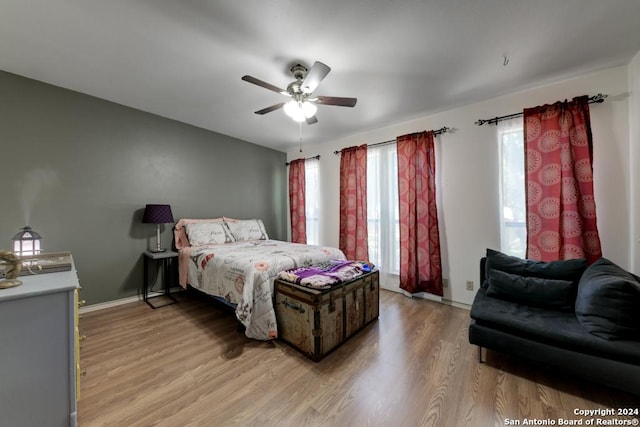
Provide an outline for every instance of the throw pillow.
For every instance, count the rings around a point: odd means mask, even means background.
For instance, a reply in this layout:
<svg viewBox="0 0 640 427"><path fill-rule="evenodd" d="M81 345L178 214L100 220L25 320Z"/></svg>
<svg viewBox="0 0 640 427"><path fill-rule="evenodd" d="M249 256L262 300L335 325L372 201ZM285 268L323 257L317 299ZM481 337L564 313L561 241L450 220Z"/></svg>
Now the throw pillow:
<svg viewBox="0 0 640 427"><path fill-rule="evenodd" d="M566 311L572 311L575 298L575 288L572 281L522 276L508 273L499 270L491 269L488 274L486 295L492 297L506 300L529 306Z"/></svg>
<svg viewBox="0 0 640 427"><path fill-rule="evenodd" d="M640 278L628 272L607 259L601 258L586 269L580 281L575 305L576 315L580 323L593 335L609 340L632 339L640 339Z"/></svg>
<svg viewBox="0 0 640 427"><path fill-rule="evenodd" d="M190 245L193 246L201 246L205 245L230 243L234 241L232 236L228 229L227 225L223 222L200 222L198 223L189 223L185 226Z"/></svg>
<svg viewBox="0 0 640 427"><path fill-rule="evenodd" d="M536 277L548 279L566 280L575 282L577 284L580 278L587 267L587 261L583 258L545 262L520 258L502 253L491 249L487 249L486 256L486 266L487 272L492 269L500 270L507 273L530 277Z"/></svg>
<svg viewBox="0 0 640 427"><path fill-rule="evenodd" d="M222 222L224 218L215 218L213 219L180 219L176 224L174 228L174 237L176 249L182 249L190 246L190 242L186 233L186 225L191 223L210 222Z"/></svg>
<svg viewBox="0 0 640 427"><path fill-rule="evenodd" d="M230 230L232 235L237 242L255 240L267 240L268 236L264 227L263 222L259 219L252 219L248 220L238 220L226 222Z"/></svg>

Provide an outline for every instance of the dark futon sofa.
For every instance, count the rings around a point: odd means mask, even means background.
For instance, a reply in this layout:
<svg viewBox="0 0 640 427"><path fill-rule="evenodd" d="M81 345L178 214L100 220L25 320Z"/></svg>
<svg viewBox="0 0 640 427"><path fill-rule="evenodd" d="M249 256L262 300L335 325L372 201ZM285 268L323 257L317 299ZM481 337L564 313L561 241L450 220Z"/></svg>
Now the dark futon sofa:
<svg viewBox="0 0 640 427"><path fill-rule="evenodd" d="M479 357L482 362L482 347L547 365L568 374L640 395L640 278L624 270L603 257L588 267L584 259L544 262L525 260L488 249L486 258L481 259L481 287L476 294L470 314L469 341L479 347Z"/></svg>

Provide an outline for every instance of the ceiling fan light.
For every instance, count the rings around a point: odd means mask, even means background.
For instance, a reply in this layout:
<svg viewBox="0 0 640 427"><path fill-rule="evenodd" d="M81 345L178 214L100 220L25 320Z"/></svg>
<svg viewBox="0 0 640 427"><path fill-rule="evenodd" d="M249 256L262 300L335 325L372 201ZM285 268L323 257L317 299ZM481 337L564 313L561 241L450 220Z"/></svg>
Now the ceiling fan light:
<svg viewBox="0 0 640 427"><path fill-rule="evenodd" d="M305 119L313 117L317 111L317 106L309 101L304 101L301 106L304 114Z"/></svg>
<svg viewBox="0 0 640 427"><path fill-rule="evenodd" d="M305 121L306 117L305 118L305 113L301 104L297 101L291 100L284 105L284 112L296 122L301 122Z"/></svg>
<svg viewBox="0 0 640 427"><path fill-rule="evenodd" d="M285 104L283 108L284 111L288 116L293 117L294 113L294 111L298 108L297 104L298 104L295 100L291 100L286 103Z"/></svg>

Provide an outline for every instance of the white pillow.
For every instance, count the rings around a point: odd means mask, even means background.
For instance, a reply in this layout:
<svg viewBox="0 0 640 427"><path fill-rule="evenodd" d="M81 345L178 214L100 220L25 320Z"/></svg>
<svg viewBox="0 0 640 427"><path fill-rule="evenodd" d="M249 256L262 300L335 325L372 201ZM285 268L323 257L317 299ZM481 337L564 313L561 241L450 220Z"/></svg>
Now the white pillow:
<svg viewBox="0 0 640 427"><path fill-rule="evenodd" d="M193 246L201 246L205 245L230 243L234 241L233 237L230 232L227 226L224 222L203 222L199 223L192 223L186 224L186 230L190 245Z"/></svg>
<svg viewBox="0 0 640 427"><path fill-rule="evenodd" d="M259 219L251 219L249 220L245 220L225 221L235 241L264 240L269 239L262 221Z"/></svg>

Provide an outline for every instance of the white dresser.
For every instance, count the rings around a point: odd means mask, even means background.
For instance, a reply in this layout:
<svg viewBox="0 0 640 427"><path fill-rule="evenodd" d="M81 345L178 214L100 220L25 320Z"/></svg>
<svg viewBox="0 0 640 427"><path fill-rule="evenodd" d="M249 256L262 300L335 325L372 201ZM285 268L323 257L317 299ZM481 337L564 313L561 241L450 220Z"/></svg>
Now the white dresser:
<svg viewBox="0 0 640 427"><path fill-rule="evenodd" d="M0 290L0 424L13 427L24 427L47 426L56 427L77 426L77 399L79 367L77 316L77 294L79 284L74 264L70 271L19 277L23 284L13 288Z"/></svg>

